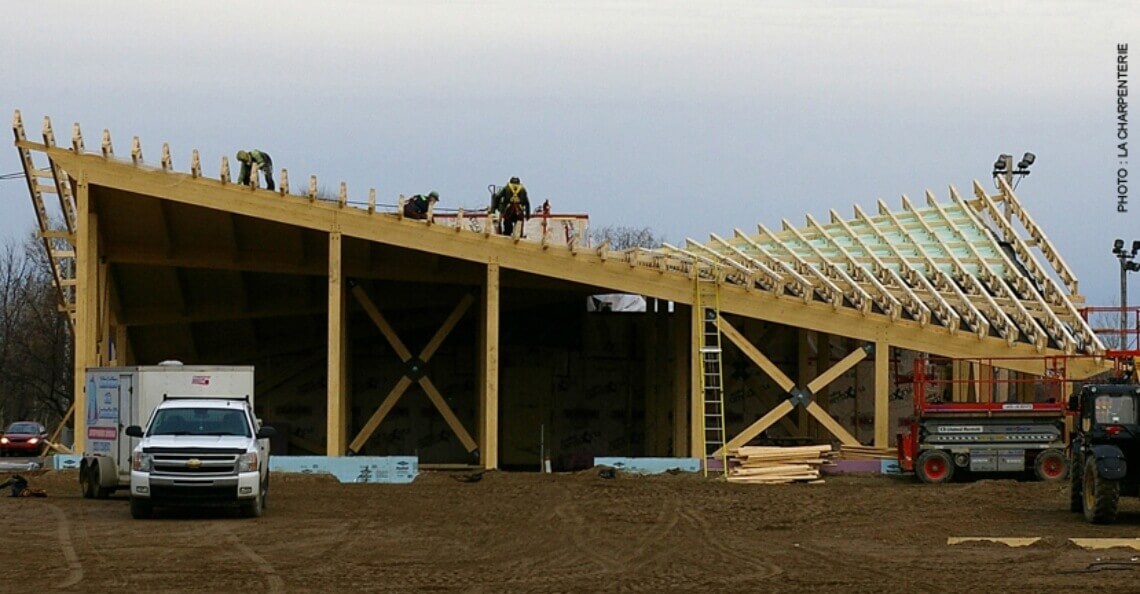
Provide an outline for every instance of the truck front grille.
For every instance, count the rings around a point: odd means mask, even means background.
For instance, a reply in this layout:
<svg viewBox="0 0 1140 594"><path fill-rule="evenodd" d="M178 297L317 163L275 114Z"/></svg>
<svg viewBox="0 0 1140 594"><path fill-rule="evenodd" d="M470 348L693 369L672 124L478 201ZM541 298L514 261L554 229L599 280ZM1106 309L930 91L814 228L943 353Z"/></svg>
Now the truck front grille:
<svg viewBox="0 0 1140 594"><path fill-rule="evenodd" d="M177 475L203 477L212 476L229 476L237 474L238 456L233 454L188 454L164 453L153 455L153 473L167 475Z"/></svg>

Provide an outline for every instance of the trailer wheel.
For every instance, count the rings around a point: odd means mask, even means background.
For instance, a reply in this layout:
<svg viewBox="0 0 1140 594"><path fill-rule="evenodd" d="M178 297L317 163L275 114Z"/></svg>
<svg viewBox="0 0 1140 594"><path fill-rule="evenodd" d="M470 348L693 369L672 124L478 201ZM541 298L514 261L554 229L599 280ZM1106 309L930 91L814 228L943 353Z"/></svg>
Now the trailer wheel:
<svg viewBox="0 0 1140 594"><path fill-rule="evenodd" d="M1051 481L1063 479L1067 470L1067 462L1062 452L1058 450L1046 450L1037 455L1034 464L1034 472L1036 477L1042 481Z"/></svg>
<svg viewBox="0 0 1140 594"><path fill-rule="evenodd" d="M950 481L954 472L954 465L949 455L941 450L928 450L920 454L916 462L916 474L923 483L936 484Z"/></svg>
<svg viewBox="0 0 1140 594"><path fill-rule="evenodd" d="M109 497L113 490L110 488L105 488L101 486L100 467L99 463L90 465L88 474L94 499L105 499Z"/></svg>
<svg viewBox="0 0 1140 594"><path fill-rule="evenodd" d="M91 480L90 473L90 465L87 464L87 461L82 461L79 472L79 482L82 496L85 498L90 499L94 497L95 493L94 486Z"/></svg>
<svg viewBox="0 0 1140 594"><path fill-rule="evenodd" d="M1083 512L1083 498L1082 494L1083 478L1083 466L1080 462L1079 456L1075 452L1070 462L1069 474L1070 500L1070 512Z"/></svg>
<svg viewBox="0 0 1140 594"><path fill-rule="evenodd" d="M1095 458L1090 456L1085 463L1083 486L1083 509L1086 520L1091 523L1106 524L1114 522L1117 514L1119 499L1119 481L1104 479L1098 475Z"/></svg>

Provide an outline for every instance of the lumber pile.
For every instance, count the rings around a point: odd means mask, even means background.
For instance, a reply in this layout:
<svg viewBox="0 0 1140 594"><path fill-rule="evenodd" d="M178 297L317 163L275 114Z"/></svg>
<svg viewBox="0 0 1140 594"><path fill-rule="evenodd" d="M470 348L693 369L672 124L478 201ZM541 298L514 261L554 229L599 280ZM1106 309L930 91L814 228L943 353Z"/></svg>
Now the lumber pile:
<svg viewBox="0 0 1140 594"><path fill-rule="evenodd" d="M820 478L820 467L828 462L833 453L831 445L818 445L814 446L782 447L755 446L751 447L741 447L730 451L728 482L754 484L785 484L795 482L823 482Z"/></svg>
<svg viewBox="0 0 1140 594"><path fill-rule="evenodd" d="M897 448L878 448L871 446L861 446L840 445L839 458L846 460L871 460L888 459L892 460L897 459Z"/></svg>

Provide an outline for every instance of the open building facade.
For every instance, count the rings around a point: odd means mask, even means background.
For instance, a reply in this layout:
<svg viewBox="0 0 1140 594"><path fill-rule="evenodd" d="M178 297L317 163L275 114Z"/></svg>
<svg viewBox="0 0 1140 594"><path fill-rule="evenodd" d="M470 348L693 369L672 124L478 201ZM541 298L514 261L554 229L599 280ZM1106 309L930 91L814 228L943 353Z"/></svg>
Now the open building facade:
<svg viewBox="0 0 1140 594"><path fill-rule="evenodd" d="M218 175L206 174L196 150L180 172L165 145L152 160L135 137L127 157L116 155L109 132L89 151L77 123L68 144L59 144L47 118L40 137L30 140L18 111L12 124L62 308L72 321L77 379L87 367L141 365L174 359L188 364L255 365L258 415L286 435L288 454L419 455L422 464L468 464L491 468L538 468L544 452L562 469L587 464L593 456L695 456L709 455L701 347L709 314L718 333L725 444L729 449L756 439L835 442L890 447L898 425L913 413L913 365L945 357L949 382L939 398L1023 402L1059 397L1028 384L1002 384L1001 378L1047 376L1061 368L1070 380L1105 371L1104 347L1079 314L1078 279L1005 182L992 194L975 182L969 195L933 196L830 217L710 236L707 240L617 251L587 243L581 233L547 226L525 238L496 235L484 212L412 221L368 198L351 201L343 184L334 200L318 196L315 177L298 193L283 170L277 192L232 183L226 158ZM645 296L644 312L587 312L589 297L612 292ZM83 450L87 413L81 378L75 385L75 450Z"/></svg>

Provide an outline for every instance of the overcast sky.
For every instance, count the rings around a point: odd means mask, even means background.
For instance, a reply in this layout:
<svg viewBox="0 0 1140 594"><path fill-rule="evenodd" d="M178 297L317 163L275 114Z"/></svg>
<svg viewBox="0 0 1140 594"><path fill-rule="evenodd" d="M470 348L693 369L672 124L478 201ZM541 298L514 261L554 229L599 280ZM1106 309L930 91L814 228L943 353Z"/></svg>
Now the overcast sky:
<svg viewBox="0 0 1140 594"><path fill-rule="evenodd" d="M102 129L109 128L118 154L128 156L132 135L141 137L145 159L157 163L163 142L169 142L179 170L188 170L191 149L200 149L206 171L216 176L221 157L247 147L268 151L297 187L313 174L332 191L345 180L352 200L366 200L368 188L376 188L381 202L434 189L443 194L441 206L479 208L489 202L486 187L519 175L536 204L548 198L556 212L588 212L592 226L650 227L674 243L789 221L802 226L806 213L825 219L831 207L848 217L856 203L872 211L879 197L897 209L902 193L919 200L927 188L946 201L950 184L969 196L974 178L992 189L991 166L998 153L1036 152L1037 161L1016 192L1078 274L1090 304L1119 303L1119 266L1110 252L1112 238L1140 239L1140 129L1134 129L1130 213L1116 213L1116 45L1132 41L1132 65L1140 60L1140 11L1130 2L690 1L390 1L348 0L249 2L44 1L7 3L7 31L0 39L0 107L21 110L34 139L44 115L52 117L59 141L67 143L73 121L82 124L88 148L97 148ZM0 180L0 235L16 240L35 226L25 184ZM18 153L11 148L0 152L0 174L20 171Z"/></svg>

